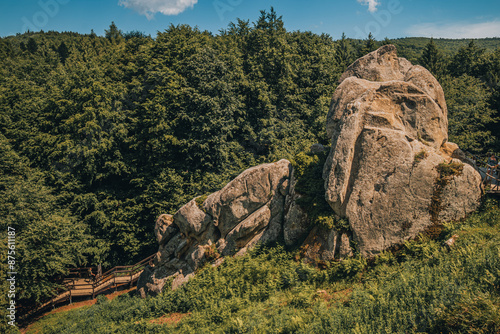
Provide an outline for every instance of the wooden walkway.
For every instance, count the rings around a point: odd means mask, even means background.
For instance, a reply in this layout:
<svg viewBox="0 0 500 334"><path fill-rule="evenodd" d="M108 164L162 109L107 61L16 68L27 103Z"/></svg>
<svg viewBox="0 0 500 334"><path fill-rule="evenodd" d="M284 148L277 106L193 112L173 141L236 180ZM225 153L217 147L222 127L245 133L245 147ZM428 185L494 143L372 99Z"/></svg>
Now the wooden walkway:
<svg viewBox="0 0 500 334"><path fill-rule="evenodd" d="M138 280L146 265L153 259L156 254L154 254L133 265L127 266L118 266L111 269L95 279L88 277L89 268L95 273L98 268L92 267L71 269L69 274L63 281L63 286L58 295L54 297L49 301L43 304L36 309L36 313L50 307L54 307L58 304L69 300L71 304L74 297L90 297L95 298L97 295L102 294L126 285L130 286Z"/></svg>
<svg viewBox="0 0 500 334"><path fill-rule="evenodd" d="M491 155L492 154L484 155L478 155L465 151L463 152L469 161L468 163L478 171L483 181L485 189L485 193L490 194L500 194L500 178L499 180L500 175L498 170L495 170L495 166L489 166L487 162L486 162Z"/></svg>
<svg viewBox="0 0 500 334"><path fill-rule="evenodd" d="M500 180L498 176L490 175L492 174L487 172L487 168L481 167L477 168L476 168L480 174L483 180L483 182L485 186L485 191L486 193L495 194L500 194Z"/></svg>

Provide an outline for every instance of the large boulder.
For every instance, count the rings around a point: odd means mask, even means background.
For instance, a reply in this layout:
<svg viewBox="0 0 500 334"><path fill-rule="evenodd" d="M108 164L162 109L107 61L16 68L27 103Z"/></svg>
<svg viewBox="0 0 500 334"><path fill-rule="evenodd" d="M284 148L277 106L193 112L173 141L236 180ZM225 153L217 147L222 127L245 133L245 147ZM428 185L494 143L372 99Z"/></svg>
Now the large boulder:
<svg viewBox="0 0 500 334"><path fill-rule="evenodd" d="M187 237L198 239L201 237L203 232L207 229L210 224L213 224L212 217L199 207L195 198L181 208L174 214L173 218L174 222L178 227L183 234Z"/></svg>
<svg viewBox="0 0 500 334"><path fill-rule="evenodd" d="M219 229L223 238L241 222L252 213L256 211L265 205L270 205L274 196L284 198L280 191L281 185L290 177L291 163L287 160L281 160L272 164L265 164L253 167L245 171L229 183L221 190L208 196L203 204L203 208L212 218Z"/></svg>
<svg viewBox="0 0 500 334"><path fill-rule="evenodd" d="M330 153L324 167L323 177L325 181L326 200L339 217L348 219L354 238L362 254L369 257L433 228L444 221L460 219L477 208L482 193L480 176L472 167L454 158L457 145L447 142L447 112L442 89L436 79L425 69L419 66L413 66L407 60L397 57L395 47L387 45L358 60L349 67L341 78L341 82L334 94L327 120L327 132L332 144Z"/></svg>
<svg viewBox="0 0 500 334"><path fill-rule="evenodd" d="M138 281L138 294L143 297L148 294L157 294L166 288L165 284L169 279L173 279L173 284L167 288L176 288L189 280L197 269L210 260L214 260L221 255L242 254L259 242L272 242L282 238L285 198L289 191L289 180L292 167L288 160L281 160L275 163L259 165L246 170L220 190L206 197L195 198L182 207L173 215L161 215L157 220L154 233L160 246L152 265L145 270Z"/></svg>
<svg viewBox="0 0 500 334"><path fill-rule="evenodd" d="M178 233L179 229L173 222L173 215L163 214L158 217L156 221L154 230L157 241L160 245L162 245L170 240L174 235Z"/></svg>
<svg viewBox="0 0 500 334"><path fill-rule="evenodd" d="M377 50L357 60L346 69L339 81L341 82L350 77L355 77L364 79L375 82L384 82L394 80L403 81L407 72L412 68L412 64L404 58L397 58L396 47L393 45L384 45Z"/></svg>

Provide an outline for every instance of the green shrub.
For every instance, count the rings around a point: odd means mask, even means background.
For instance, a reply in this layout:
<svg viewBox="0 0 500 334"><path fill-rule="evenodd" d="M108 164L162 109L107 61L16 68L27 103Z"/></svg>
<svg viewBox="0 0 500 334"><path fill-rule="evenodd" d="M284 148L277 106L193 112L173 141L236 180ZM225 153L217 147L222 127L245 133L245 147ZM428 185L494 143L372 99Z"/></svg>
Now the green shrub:
<svg viewBox="0 0 500 334"><path fill-rule="evenodd" d="M206 213L206 209L204 208L203 204L208 197L209 194L207 194L200 196L196 197L195 201L198 207L199 208Z"/></svg>
<svg viewBox="0 0 500 334"><path fill-rule="evenodd" d="M441 333L500 333L500 300L493 298L489 295L481 295L472 296L469 294L464 294L458 302L446 308L437 310L437 319L435 329Z"/></svg>
<svg viewBox="0 0 500 334"><path fill-rule="evenodd" d="M414 165L416 165L420 162L428 157L428 154L426 150L423 149L417 153L414 157Z"/></svg>
<svg viewBox="0 0 500 334"><path fill-rule="evenodd" d="M339 262L332 263L332 265L329 271L330 277L335 278L333 279L347 278L355 276L363 271L367 267L367 262L366 258L362 257L361 255L357 255L357 256L345 259Z"/></svg>
<svg viewBox="0 0 500 334"><path fill-rule="evenodd" d="M327 148L325 151L317 154L307 154L303 152L296 155L292 161L294 169L294 175L297 180L295 189L301 196L296 202L307 214L310 220L313 225L318 225L327 229L335 228L338 232L346 232L350 231L349 223L345 220L336 218L334 212L325 199L324 181L322 175L324 165L329 151Z"/></svg>

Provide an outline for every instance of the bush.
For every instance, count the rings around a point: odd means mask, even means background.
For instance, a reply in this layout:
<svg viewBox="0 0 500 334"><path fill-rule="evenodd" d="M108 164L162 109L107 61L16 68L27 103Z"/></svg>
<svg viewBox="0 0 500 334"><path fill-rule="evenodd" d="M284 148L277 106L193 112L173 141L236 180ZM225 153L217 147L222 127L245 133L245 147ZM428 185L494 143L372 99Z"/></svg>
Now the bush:
<svg viewBox="0 0 500 334"><path fill-rule="evenodd" d="M292 162L294 169L294 175L297 180L295 190L302 196L297 200L297 204L307 213L311 223L328 229L335 229L340 232L346 232L350 231L349 223L344 219L337 219L334 212L325 199L324 192L324 181L322 177L323 169L328 153L328 148L325 151L317 154L307 154L303 152L296 155Z"/></svg>

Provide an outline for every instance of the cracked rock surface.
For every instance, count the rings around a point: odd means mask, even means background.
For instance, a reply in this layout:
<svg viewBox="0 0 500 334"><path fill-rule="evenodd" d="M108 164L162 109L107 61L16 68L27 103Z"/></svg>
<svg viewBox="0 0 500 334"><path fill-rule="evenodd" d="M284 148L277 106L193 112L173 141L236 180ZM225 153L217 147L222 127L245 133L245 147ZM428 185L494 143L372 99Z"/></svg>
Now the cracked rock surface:
<svg viewBox="0 0 500 334"><path fill-rule="evenodd" d="M169 279L173 279L172 288L178 287L189 280L196 270L214 257L245 253L247 249L259 242L269 242L276 241L282 236L285 198L288 193L288 186L292 167L288 160L281 160L275 163L259 165L246 170L220 190L210 195L202 202L198 199L193 199L181 208L173 215L161 215L156 222L155 235L160 246L153 265L145 270L138 282L138 294L143 297L160 293Z"/></svg>
<svg viewBox="0 0 500 334"><path fill-rule="evenodd" d="M325 198L337 215L348 220L356 243L362 255L369 257L411 238L444 221L462 219L467 214L477 209L482 192L480 176L472 167L452 157L460 156L458 146L447 141L447 111L442 88L430 72L420 66L414 66L404 58L398 58L394 45L386 45L353 63L341 77L341 82L334 94L327 120L327 132L332 144L330 153L324 167ZM436 192L436 182L441 177L438 167L441 163L454 167L457 171L451 176L444 188ZM440 212L431 212L434 208Z"/></svg>

